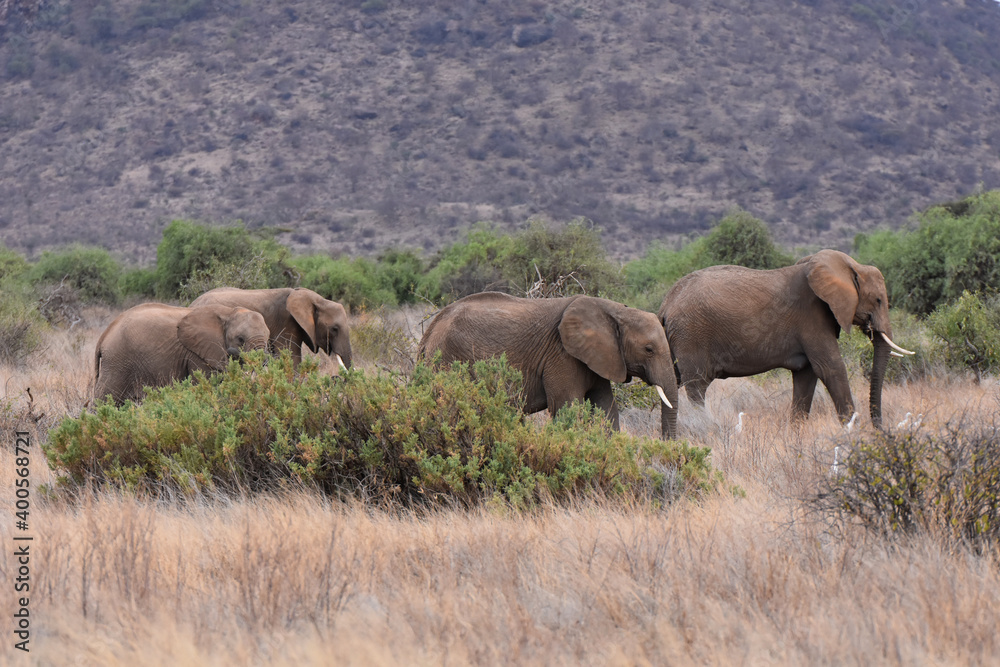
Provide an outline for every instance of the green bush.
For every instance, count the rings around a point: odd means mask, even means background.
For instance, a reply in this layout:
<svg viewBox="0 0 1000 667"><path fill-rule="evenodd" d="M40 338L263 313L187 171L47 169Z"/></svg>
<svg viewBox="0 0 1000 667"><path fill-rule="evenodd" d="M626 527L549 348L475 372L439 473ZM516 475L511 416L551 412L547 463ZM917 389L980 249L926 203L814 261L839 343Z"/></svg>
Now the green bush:
<svg viewBox="0 0 1000 667"><path fill-rule="evenodd" d="M727 213L708 234L702 247L704 254L699 263L702 267L716 265L738 265L756 269L772 269L794 264L794 258L776 246L765 223L740 208L734 208Z"/></svg>
<svg viewBox="0 0 1000 667"><path fill-rule="evenodd" d="M879 267L885 277L891 303L915 313L927 314L948 301L956 300L965 290L1000 289L1000 191L991 191L957 202L931 207L919 215L920 226L914 231L882 232L858 235L855 240L855 253L859 261Z"/></svg>
<svg viewBox="0 0 1000 667"><path fill-rule="evenodd" d="M503 275L503 265L514 250L514 238L480 224L468 232L466 242L454 244L442 250L431 262L430 267L418 283L417 292L421 297L437 303L447 303L468 295L490 289L509 291L509 284Z"/></svg>
<svg viewBox="0 0 1000 667"><path fill-rule="evenodd" d="M897 309L890 309L890 316L894 342L917 353L900 357L891 356L886 369L885 382L894 384L918 380L931 374L941 366L941 346L933 337L925 321L907 312ZM860 327L852 327L850 334L841 334L839 341L840 352L849 370L869 380L874 354L874 345Z"/></svg>
<svg viewBox="0 0 1000 667"><path fill-rule="evenodd" d="M372 309L382 306L397 306L396 293L385 272L381 272L377 264L365 258L333 258L323 255L311 255L291 259L291 264L300 276L300 285L313 290L327 298L337 301L352 309Z"/></svg>
<svg viewBox="0 0 1000 667"><path fill-rule="evenodd" d="M378 258L377 265L378 283L392 291L395 296L395 304L400 305L415 302L417 286L425 270L425 266L421 257L414 250L398 249L391 249L381 254Z"/></svg>
<svg viewBox="0 0 1000 667"><path fill-rule="evenodd" d="M943 341L945 359L951 368L972 370L978 382L984 373L995 373L1000 371L1000 294L994 292L987 294L965 292L954 302L940 306L928 317L928 324L932 333Z"/></svg>
<svg viewBox="0 0 1000 667"><path fill-rule="evenodd" d="M43 283L57 285L63 282L76 291L82 300L92 302L101 302L112 305L118 303L120 297L119 284L122 272L121 265L103 248L89 247L74 245L59 251L46 251L30 270L28 276L33 283Z"/></svg>
<svg viewBox="0 0 1000 667"><path fill-rule="evenodd" d="M877 431L848 445L835 474L823 479L814 501L823 511L835 516L859 521L863 526L883 534L910 533L922 530L937 531L949 540L970 544L977 549L994 550L1000 545L1000 431L996 426L949 424L940 434L910 431L890 432Z"/></svg>
<svg viewBox="0 0 1000 667"><path fill-rule="evenodd" d="M438 372L418 364L410 378L351 370L335 379L320 375L308 358L296 370L287 354L277 361L257 352L208 379L199 373L184 382L150 391L141 405L100 403L94 412L64 420L50 435L45 450L62 483L71 486L92 482L122 485L152 494L164 490L267 490L294 479L336 496L361 496L384 503L473 503L501 500L523 508L545 497L560 500L591 490L610 495L634 494L669 500L679 494L692 494L715 488L721 477L708 464L708 449L608 432L608 425L587 404L570 406L541 430L524 422L519 411L520 377L503 359L455 366Z"/></svg>
<svg viewBox="0 0 1000 667"><path fill-rule="evenodd" d="M38 311L38 303L33 291L26 283L18 282L13 278L0 278L0 364L22 366L30 354L40 347L42 339L42 333L45 323ZM0 263L4 260L0 254Z"/></svg>
<svg viewBox="0 0 1000 667"><path fill-rule="evenodd" d="M23 256L0 243L0 283L9 280L23 281L27 279L29 264Z"/></svg>
<svg viewBox="0 0 1000 667"><path fill-rule="evenodd" d="M156 294L157 275L155 269L142 268L124 269L121 275L119 286L120 293L123 297L134 296L153 298Z"/></svg>
<svg viewBox="0 0 1000 667"><path fill-rule="evenodd" d="M655 243L648 249L643 257L624 264L623 272L629 289L626 299L629 305L654 312L658 310L669 288L680 278L701 267L700 262L704 254L704 238L687 243L680 250L672 250L660 244Z"/></svg>
<svg viewBox="0 0 1000 667"><path fill-rule="evenodd" d="M156 294L160 299L190 298L196 289L231 286L227 281L243 274L254 287L285 287L291 282L287 274L289 250L270 239L255 238L243 227L213 227L183 220L175 220L164 229L163 239L157 249L156 276Z"/></svg>

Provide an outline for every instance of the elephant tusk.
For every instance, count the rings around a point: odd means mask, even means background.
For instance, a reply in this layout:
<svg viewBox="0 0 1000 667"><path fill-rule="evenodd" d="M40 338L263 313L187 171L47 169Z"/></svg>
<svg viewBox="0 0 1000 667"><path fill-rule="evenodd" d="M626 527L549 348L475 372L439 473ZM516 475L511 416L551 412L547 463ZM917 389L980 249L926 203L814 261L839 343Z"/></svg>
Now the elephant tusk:
<svg viewBox="0 0 1000 667"><path fill-rule="evenodd" d="M664 391L660 385L654 385L661 399L665 405L669 408L673 409L673 406L665 394Z"/></svg>
<svg viewBox="0 0 1000 667"><path fill-rule="evenodd" d="M880 332L883 338L892 349L899 353L907 355L914 355L915 352L904 349L894 343L884 332Z"/></svg>
<svg viewBox="0 0 1000 667"><path fill-rule="evenodd" d="M335 354L336 361L338 362L340 368L344 370L348 370L342 358L339 354Z"/></svg>
<svg viewBox="0 0 1000 667"><path fill-rule="evenodd" d="M904 355L899 353L894 350L890 350L890 355L893 356L902 358Z"/></svg>

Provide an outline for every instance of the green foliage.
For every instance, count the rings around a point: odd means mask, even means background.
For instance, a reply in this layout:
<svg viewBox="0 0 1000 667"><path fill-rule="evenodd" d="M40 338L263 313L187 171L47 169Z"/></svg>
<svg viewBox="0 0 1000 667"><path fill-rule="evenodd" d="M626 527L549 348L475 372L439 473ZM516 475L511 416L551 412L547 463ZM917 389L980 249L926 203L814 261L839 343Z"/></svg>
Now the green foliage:
<svg viewBox="0 0 1000 667"><path fill-rule="evenodd" d="M446 303L468 295L490 289L508 290L508 282L503 278L502 267L507 258L513 253L514 239L480 224L468 232L466 242L453 244L440 252L431 262L431 266L419 282L417 290L420 295L436 303Z"/></svg>
<svg viewBox="0 0 1000 667"><path fill-rule="evenodd" d="M587 294L609 298L621 297L624 283L620 268L608 259L600 234L600 230L584 219L577 219L555 230L540 221L531 221L527 229L515 236L515 245L501 267L502 272L518 292L541 291L541 296L568 296L574 294Z"/></svg>
<svg viewBox="0 0 1000 667"><path fill-rule="evenodd" d="M885 382L892 384L918 380L931 374L940 364L941 353L940 346L931 334L925 321L907 312L897 309L891 309L890 314L893 341L917 354L900 357L890 356L886 369ZM849 334L841 334L839 341L840 352L850 372L863 376L866 380L870 380L874 353L872 342L860 328L855 326Z"/></svg>
<svg viewBox="0 0 1000 667"><path fill-rule="evenodd" d="M420 295L433 301L446 303L471 294L489 290L497 290L521 295L530 293L539 296L565 296L581 293L612 298L622 295L624 282L619 268L607 258L598 229L580 218L560 228L553 228L540 221L531 221L526 229L512 236L504 235L482 224L469 232L466 242L455 244L444 250L431 262L431 267L419 282L417 291Z"/></svg>
<svg viewBox="0 0 1000 667"><path fill-rule="evenodd" d="M156 293L156 287L157 277L155 269L141 268L135 268L131 269L127 269L122 272L119 284L120 288L120 292L123 297L134 296L153 298Z"/></svg>
<svg viewBox="0 0 1000 667"><path fill-rule="evenodd" d="M67 418L51 432L45 447L50 464L60 473L62 484L109 483L153 493L167 489L265 490L295 479L336 496L354 495L393 504L448 502L468 505L499 500L522 508L545 498L562 500L591 489L607 495L646 494L662 500L710 490L721 481L708 462L709 449L609 432L605 421L587 404L569 406L541 430L525 423L520 414L520 375L502 359L436 370L418 364L410 378L351 370L336 378L321 376L308 358L296 370L287 354L277 360L256 352L209 378L199 374L181 383L150 391L140 405L129 403L119 408L105 402L77 418Z"/></svg>
<svg viewBox="0 0 1000 667"><path fill-rule="evenodd" d="M0 283L9 280L17 280L22 281L26 279L29 267L27 260L20 254L0 244Z"/></svg>
<svg viewBox="0 0 1000 667"><path fill-rule="evenodd" d="M765 224L742 209L734 208L727 213L706 236L691 241L678 250L672 250L654 243L643 257L625 265L624 272L629 290L628 298L630 305L653 311L658 309L667 291L678 279L691 272L708 266L734 264L760 269L780 268L794 262L794 258L775 245Z"/></svg>
<svg viewBox="0 0 1000 667"><path fill-rule="evenodd" d="M425 271L425 266L423 260L414 250L398 249L387 250L378 257L377 268L379 276L378 282L384 285L394 293L396 303L400 305L415 302L417 285Z"/></svg>
<svg viewBox="0 0 1000 667"><path fill-rule="evenodd" d="M286 273L289 251L272 240L255 238L243 227L213 227L183 220L175 220L164 229L163 239L157 249L156 278L156 295L162 299L198 296L192 292L223 286L236 286L227 281L234 281L257 287L282 287L290 285Z"/></svg>
<svg viewBox="0 0 1000 667"><path fill-rule="evenodd" d="M903 431L894 433L878 431L862 440L851 443L836 474L824 480L814 501L827 513L854 518L867 528L884 534L911 533L920 530L936 530L950 540L967 543L979 549L989 550L1000 546L1000 430L995 426L977 425L969 427L948 424L941 433Z"/></svg>
<svg viewBox="0 0 1000 667"><path fill-rule="evenodd" d="M73 245L60 251L46 251L28 273L29 279L34 283L61 284L65 279L65 284L77 291L80 298L86 301L116 304L120 298L119 285L122 269L120 265L106 249L77 245Z"/></svg>
<svg viewBox="0 0 1000 667"><path fill-rule="evenodd" d="M761 221L742 209L734 208L723 217L707 236L704 243L704 257L700 262L702 266L723 265L738 265L756 269L775 269L792 264L795 260L776 246L766 225Z"/></svg>
<svg viewBox="0 0 1000 667"><path fill-rule="evenodd" d="M629 290L627 298L629 305L655 312L660 306L667 291L680 278L701 267L699 263L704 255L704 238L685 244L680 250L672 250L660 244L655 243L650 246L643 257L625 264L623 271Z"/></svg>
<svg viewBox="0 0 1000 667"><path fill-rule="evenodd" d="M337 301L352 309L372 309L381 306L397 306L397 297L387 271L381 271L379 265L365 258L334 258L324 255L310 255L291 259L291 264L300 276L300 286L311 289L327 298Z"/></svg>
<svg viewBox="0 0 1000 667"><path fill-rule="evenodd" d="M961 369L972 369L978 381L986 373L1000 372L1000 294L993 292L988 294L972 293L966 291L954 302L940 306L927 318L931 332L943 341L945 359L951 367Z"/></svg>
<svg viewBox="0 0 1000 667"><path fill-rule="evenodd" d="M1000 289L1000 191L990 191L961 201L929 208L919 216L920 224L916 231L880 232L855 237L855 251L859 261L879 267L885 277L891 302L915 313L926 314L948 301L957 299L965 290Z"/></svg>
<svg viewBox="0 0 1000 667"><path fill-rule="evenodd" d="M0 364L20 366L24 364L31 353L38 349L42 341L41 334L45 324L37 308L38 304L33 291L27 283L18 281L15 276L0 276ZM0 252L0 271L3 271L4 254Z"/></svg>

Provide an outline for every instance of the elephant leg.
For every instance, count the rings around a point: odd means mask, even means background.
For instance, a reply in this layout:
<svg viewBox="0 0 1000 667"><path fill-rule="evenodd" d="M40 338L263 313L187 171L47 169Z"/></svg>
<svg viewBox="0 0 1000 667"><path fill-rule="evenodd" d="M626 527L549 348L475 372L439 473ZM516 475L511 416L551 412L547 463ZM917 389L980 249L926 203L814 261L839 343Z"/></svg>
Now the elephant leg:
<svg viewBox="0 0 1000 667"><path fill-rule="evenodd" d="M844 422L850 419L854 412L854 405L849 383L846 367L842 360L837 363L820 370L819 377L827 388L833 401L840 420Z"/></svg>
<svg viewBox="0 0 1000 667"><path fill-rule="evenodd" d="M806 417L810 412L816 385L818 377L812 367L807 365L806 367L800 370L792 372L793 378L793 392L792 415L792 419L798 419Z"/></svg>
<svg viewBox="0 0 1000 667"><path fill-rule="evenodd" d="M611 384L607 379L599 378L594 387L586 395L586 399L590 401L593 405L602 409L607 415L612 425L615 430L620 430L619 413L616 401L615 402Z"/></svg>

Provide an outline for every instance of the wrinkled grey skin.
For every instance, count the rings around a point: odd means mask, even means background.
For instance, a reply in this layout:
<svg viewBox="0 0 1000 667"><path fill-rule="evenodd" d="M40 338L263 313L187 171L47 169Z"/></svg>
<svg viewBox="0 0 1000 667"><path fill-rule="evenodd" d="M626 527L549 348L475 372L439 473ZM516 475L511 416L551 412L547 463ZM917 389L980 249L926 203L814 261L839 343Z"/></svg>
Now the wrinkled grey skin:
<svg viewBox="0 0 1000 667"><path fill-rule="evenodd" d="M707 388L714 379L754 375L775 368L788 368L793 374L792 418L805 417L810 411L817 379L826 385L842 422L850 419L855 411L846 368L838 347L839 332L859 325L874 343L874 357L870 388L870 412L873 425L881 427L881 392L890 349L880 334L892 337L884 278L877 267L862 265L840 251L822 250L790 266L773 270L757 270L734 266L718 266L696 271L679 280L667 294L658 312L676 361L679 381L693 402L703 406Z"/></svg>
<svg viewBox="0 0 1000 667"><path fill-rule="evenodd" d="M667 341L660 323L653 314L607 300L586 296L546 299L523 299L496 292L486 292L463 298L442 309L427 328L419 345L418 360L430 361L438 350L442 353L442 363L480 360L505 353L509 362L521 371L524 385L525 413L532 413L546 409L553 415L568 402L587 399L606 412L615 428L619 429L619 417L610 382L628 382L634 375L651 385L659 385L676 409L677 386Z"/></svg>
<svg viewBox="0 0 1000 667"><path fill-rule="evenodd" d="M345 367L351 368L352 360L348 315L341 304L325 299L314 291L302 288L285 288L254 290L231 288L217 288L203 294L192 302L191 307L213 304L244 307L257 312L263 316L269 330L269 343L273 352L289 349L296 366L301 360L301 348L304 343L313 353L321 350L332 357L339 355Z"/></svg>
<svg viewBox="0 0 1000 667"><path fill-rule="evenodd" d="M147 303L130 309L118 316L100 336L95 351L95 399L101 399L110 394L116 403L143 398L143 386L158 387L187 377L197 370L208 372L222 370L231 357L237 357L243 350L266 349L268 332L262 316L251 310L226 306L212 306L201 308L184 308L155 303Z"/></svg>

